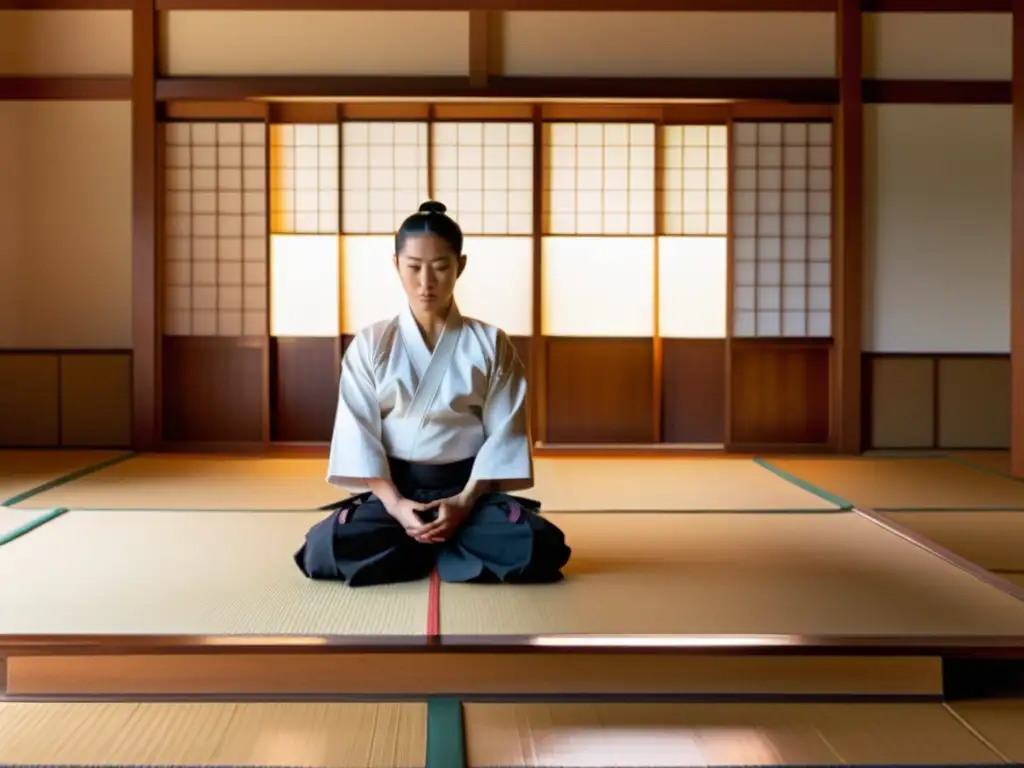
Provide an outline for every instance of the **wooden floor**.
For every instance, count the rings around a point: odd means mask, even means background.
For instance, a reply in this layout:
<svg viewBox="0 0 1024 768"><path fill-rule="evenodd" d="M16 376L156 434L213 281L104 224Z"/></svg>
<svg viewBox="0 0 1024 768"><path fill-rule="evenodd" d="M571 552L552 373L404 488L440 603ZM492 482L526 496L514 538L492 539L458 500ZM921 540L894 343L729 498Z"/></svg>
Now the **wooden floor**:
<svg viewBox="0 0 1024 768"><path fill-rule="evenodd" d="M939 647L992 643L1024 647L1024 485L1006 476L1006 459L994 451L930 457L625 459L539 459L535 497L566 534L575 551L563 584L525 587L475 587L427 582L360 590L304 580L290 559L306 530L338 495L323 482L323 459L0 451L0 640L7 649L6 695L0 703L0 765L378 766L471 767L754 765L995 765L1024 760L1024 699L946 701ZM318 645L362 643L339 655L317 655ZM844 652L801 653L799 642L845 648ZM204 648L173 650L200 637Z"/></svg>

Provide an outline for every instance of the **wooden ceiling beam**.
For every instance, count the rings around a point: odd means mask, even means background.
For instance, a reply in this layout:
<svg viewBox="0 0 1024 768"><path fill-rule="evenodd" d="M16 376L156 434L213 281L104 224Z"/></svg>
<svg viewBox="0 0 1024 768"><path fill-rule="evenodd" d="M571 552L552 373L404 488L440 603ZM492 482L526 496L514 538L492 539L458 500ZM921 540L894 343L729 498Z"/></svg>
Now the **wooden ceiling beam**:
<svg viewBox="0 0 1024 768"><path fill-rule="evenodd" d="M256 10L297 11L482 11L491 12L514 11L591 11L656 12L660 11L723 12L834 12L837 8L837 0L156 0L157 11L190 10L251 11ZM1011 13L1013 0L861 0L861 11L868 13ZM133 0L0 0L0 11L107 10L131 10Z"/></svg>
<svg viewBox="0 0 1024 768"><path fill-rule="evenodd" d="M20 100L24 101L45 100L76 100L107 101L130 100L132 93L132 80L131 76L97 77L34 77L0 76L0 100Z"/></svg>
<svg viewBox="0 0 1024 768"><path fill-rule="evenodd" d="M751 79L747 80L623 78L614 81L567 78L506 78L488 71L485 85L474 87L470 78L367 77L266 77L166 78L156 80L157 100L164 104L184 102L228 102L243 105L248 101L256 111L264 99L282 98L303 99L306 105L318 98L345 99L364 98L431 101L439 99L458 99L462 103L503 99L526 103L547 99L567 101L579 99L627 103L647 100L670 102L680 99L732 100L753 105L763 101L792 107L837 104L839 79ZM867 79L862 82L863 104L1011 104L1011 82L983 81L883 80ZM131 77L0 77L0 100L128 100L131 96ZM680 104L683 109L693 108L695 102ZM607 111L607 104L597 106Z"/></svg>
<svg viewBox="0 0 1024 768"><path fill-rule="evenodd" d="M556 78L511 77L488 75L486 86L475 88L470 77L332 77L306 76L162 78L157 81L156 89L158 101L185 100L226 100L302 98L368 98L461 99L566 100L571 99L648 100L763 100L802 103L833 103L837 100L838 82L832 78Z"/></svg>

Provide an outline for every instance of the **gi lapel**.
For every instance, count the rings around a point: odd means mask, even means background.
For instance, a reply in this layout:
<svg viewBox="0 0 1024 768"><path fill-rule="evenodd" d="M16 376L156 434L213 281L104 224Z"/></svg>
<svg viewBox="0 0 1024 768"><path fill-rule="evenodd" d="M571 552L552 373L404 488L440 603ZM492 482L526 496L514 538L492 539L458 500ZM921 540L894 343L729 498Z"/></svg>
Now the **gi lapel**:
<svg viewBox="0 0 1024 768"><path fill-rule="evenodd" d="M409 426L409 432L406 438L409 452L407 455L412 456L414 447L425 417L438 392L452 362L462 329L462 318L454 302L446 320L445 327L438 341L428 364L419 381L406 415ZM421 337L416 340L423 344ZM414 319L412 327L416 328Z"/></svg>

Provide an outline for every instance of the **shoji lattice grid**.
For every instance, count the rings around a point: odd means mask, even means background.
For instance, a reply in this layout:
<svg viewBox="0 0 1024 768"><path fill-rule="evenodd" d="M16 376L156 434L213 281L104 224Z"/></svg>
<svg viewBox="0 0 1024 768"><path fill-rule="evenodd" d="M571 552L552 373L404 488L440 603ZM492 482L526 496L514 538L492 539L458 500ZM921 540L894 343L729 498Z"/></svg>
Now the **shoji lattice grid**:
<svg viewBox="0 0 1024 768"><path fill-rule="evenodd" d="M655 231L655 126L651 124L605 123L554 123L547 126L545 185L547 208L545 235L653 235Z"/></svg>
<svg viewBox="0 0 1024 768"><path fill-rule="evenodd" d="M339 126L335 124L279 124L270 127L271 149L270 153L272 230L275 234L337 234L339 230Z"/></svg>
<svg viewBox="0 0 1024 768"><path fill-rule="evenodd" d="M662 128L663 166L661 171L663 186L662 234L671 236L686 235L711 235L726 236L728 228L728 152L727 129L725 125L672 125Z"/></svg>
<svg viewBox="0 0 1024 768"><path fill-rule="evenodd" d="M457 219L467 235L531 235L533 230L533 127L531 123L440 122L434 124L432 162L434 197L447 205L450 213Z"/></svg>
<svg viewBox="0 0 1024 768"><path fill-rule="evenodd" d="M267 259L265 185L266 136L263 123L174 123L165 125L165 252L164 333L168 335L201 336L255 336L265 334L267 326L266 273Z"/></svg>
<svg viewBox="0 0 1024 768"><path fill-rule="evenodd" d="M750 337L826 337L831 335L831 258L833 169L832 128L830 123L738 123L734 125L734 167L733 227L734 247L734 335Z"/></svg>
<svg viewBox="0 0 1024 768"><path fill-rule="evenodd" d="M392 234L406 217L417 211L420 204L428 198L428 128L426 122L347 122L342 125L342 232L346 234Z"/></svg>

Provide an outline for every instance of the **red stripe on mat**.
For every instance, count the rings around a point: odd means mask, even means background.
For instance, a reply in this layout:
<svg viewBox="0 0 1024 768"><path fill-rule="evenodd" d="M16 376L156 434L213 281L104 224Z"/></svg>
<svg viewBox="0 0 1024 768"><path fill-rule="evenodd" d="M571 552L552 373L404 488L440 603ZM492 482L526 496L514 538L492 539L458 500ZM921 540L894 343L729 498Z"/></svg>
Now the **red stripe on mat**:
<svg viewBox="0 0 1024 768"><path fill-rule="evenodd" d="M437 638L440 634L440 600L441 582L439 573L436 568L431 572L428 590L427 623L426 633L429 638Z"/></svg>

